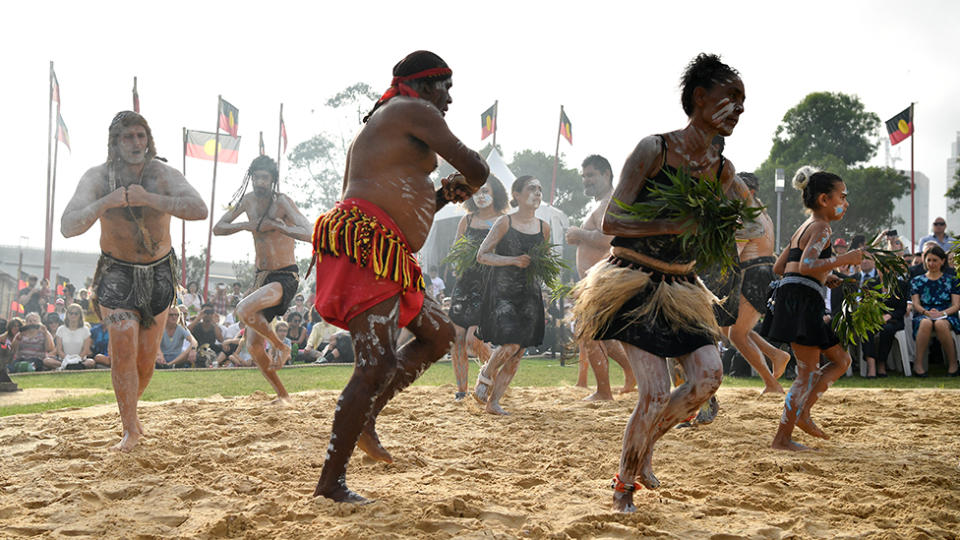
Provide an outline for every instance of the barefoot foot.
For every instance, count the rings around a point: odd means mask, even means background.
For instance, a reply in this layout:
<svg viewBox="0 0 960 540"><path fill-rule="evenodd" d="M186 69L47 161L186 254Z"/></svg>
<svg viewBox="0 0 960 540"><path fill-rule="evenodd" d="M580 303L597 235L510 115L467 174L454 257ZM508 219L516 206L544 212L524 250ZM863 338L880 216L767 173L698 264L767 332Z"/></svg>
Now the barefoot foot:
<svg viewBox="0 0 960 540"><path fill-rule="evenodd" d="M633 392L637 391L636 390L636 384L634 383L632 384L628 384L630 385L625 384L619 391L620 394L625 394Z"/></svg>
<svg viewBox="0 0 960 540"><path fill-rule="evenodd" d="M812 436L824 439L828 439L831 438L815 424L809 416L799 417L795 425L805 432Z"/></svg>
<svg viewBox="0 0 960 540"><path fill-rule="evenodd" d="M473 396L481 404L486 404L489 397L489 388L492 384L492 380L485 376L481 372L478 377Z"/></svg>
<svg viewBox="0 0 960 540"><path fill-rule="evenodd" d="M781 396L785 394L784 390L780 384L774 381L773 385L766 385L760 396L761 398L766 395L772 395Z"/></svg>
<svg viewBox="0 0 960 540"><path fill-rule="evenodd" d="M608 393L602 394L598 391L584 398L583 397L583 401L611 401L614 399L612 395Z"/></svg>
<svg viewBox="0 0 960 540"><path fill-rule="evenodd" d="M613 496L613 507L617 512L626 513L634 513L637 509L633 502L633 492L615 492Z"/></svg>
<svg viewBox="0 0 960 540"><path fill-rule="evenodd" d="M122 441L110 448L112 451L125 453L133 450L137 445L140 437L140 433L136 431L124 431Z"/></svg>
<svg viewBox="0 0 960 540"><path fill-rule="evenodd" d="M774 378L778 379L782 377L785 371L787 365L790 359L790 354L785 351L780 350L771 360L773 367L772 373Z"/></svg>
<svg viewBox="0 0 960 540"><path fill-rule="evenodd" d="M365 429L360 435L357 442L357 446L362 450L370 457L375 460L390 464L393 463L392 457L386 449L381 444L375 431Z"/></svg>
<svg viewBox="0 0 960 540"><path fill-rule="evenodd" d="M270 402L270 405L279 406L277 407L291 408L295 406L293 402L289 395L285 396L279 396Z"/></svg>
<svg viewBox="0 0 960 540"><path fill-rule="evenodd" d="M791 439L787 439L783 441L776 439L775 438L770 448L781 450L794 451L811 451L811 448L796 442Z"/></svg>
<svg viewBox="0 0 960 540"><path fill-rule="evenodd" d="M501 408L498 402L487 402L485 409L487 413L498 415L510 415L510 413Z"/></svg>

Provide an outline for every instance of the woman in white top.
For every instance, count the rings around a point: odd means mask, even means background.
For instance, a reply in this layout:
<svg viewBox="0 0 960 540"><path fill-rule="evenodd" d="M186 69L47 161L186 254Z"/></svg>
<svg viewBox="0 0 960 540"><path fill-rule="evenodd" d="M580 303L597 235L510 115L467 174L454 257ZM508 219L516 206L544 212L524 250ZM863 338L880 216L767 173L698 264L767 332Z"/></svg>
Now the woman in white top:
<svg viewBox="0 0 960 540"><path fill-rule="evenodd" d="M202 295L199 292L199 285L196 281L192 281L187 284L187 292L182 294L181 299L182 304L187 308L190 317L194 317L200 311L203 301Z"/></svg>
<svg viewBox="0 0 960 540"><path fill-rule="evenodd" d="M74 369L93 368L95 364L94 360L88 357L91 350L90 330L85 324L83 319L84 315L82 307L76 303L71 303L66 310L64 324L57 329L55 340L57 355L61 361L60 369Z"/></svg>

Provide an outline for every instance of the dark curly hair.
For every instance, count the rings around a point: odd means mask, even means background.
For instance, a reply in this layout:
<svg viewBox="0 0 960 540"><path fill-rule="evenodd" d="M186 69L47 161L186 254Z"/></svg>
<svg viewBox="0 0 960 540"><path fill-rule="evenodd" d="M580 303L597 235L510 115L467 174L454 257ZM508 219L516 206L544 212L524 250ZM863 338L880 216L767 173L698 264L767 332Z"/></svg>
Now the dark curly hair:
<svg viewBox="0 0 960 540"><path fill-rule="evenodd" d="M485 185L489 186L493 194L493 206L501 214L506 211L509 206L509 202L507 194L502 182L498 178L491 174L488 179ZM468 212L472 214L479 210L471 196L464 202L464 206Z"/></svg>
<svg viewBox="0 0 960 540"><path fill-rule="evenodd" d="M694 108L693 101L694 90L699 87L710 90L719 84L723 83L732 78L739 78L740 74L737 70L722 62L719 56L714 54L700 53L687 65L681 77L680 86L682 91L681 102L684 111L689 117L693 112Z"/></svg>

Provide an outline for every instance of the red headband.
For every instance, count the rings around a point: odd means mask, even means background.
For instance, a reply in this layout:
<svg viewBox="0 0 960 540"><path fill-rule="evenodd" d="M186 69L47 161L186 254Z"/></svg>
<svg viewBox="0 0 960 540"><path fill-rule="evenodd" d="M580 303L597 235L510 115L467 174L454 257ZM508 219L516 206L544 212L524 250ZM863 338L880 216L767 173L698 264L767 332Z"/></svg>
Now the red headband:
<svg viewBox="0 0 960 540"><path fill-rule="evenodd" d="M381 96L377 103L379 105L398 95L413 97L419 97L419 94L404 82L438 76L452 75L452 69L445 67L438 67L429 69L405 76L397 76L392 79L390 88Z"/></svg>

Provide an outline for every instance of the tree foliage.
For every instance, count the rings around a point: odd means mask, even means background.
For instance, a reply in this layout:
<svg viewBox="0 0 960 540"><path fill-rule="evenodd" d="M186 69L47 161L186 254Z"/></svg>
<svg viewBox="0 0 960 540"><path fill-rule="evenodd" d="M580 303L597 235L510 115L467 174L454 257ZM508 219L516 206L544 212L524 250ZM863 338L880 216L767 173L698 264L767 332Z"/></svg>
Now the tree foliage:
<svg viewBox="0 0 960 540"><path fill-rule="evenodd" d="M315 135L309 139L296 145L287 156L291 168L289 181L291 196L302 210L315 213L330 208L340 198L347 153L351 139L343 133L334 134L323 132ZM351 108L356 108L358 119L370 108L379 96L366 83L355 83L329 98L325 103L327 107L349 113Z"/></svg>
<svg viewBox="0 0 960 540"><path fill-rule="evenodd" d="M909 181L901 172L888 168L857 166L874 156L878 144L873 141L879 125L879 116L866 110L859 98L840 93L818 92L809 95L786 113L775 134L769 156L755 172L760 180L759 196L767 206L770 214L775 220L776 196L774 187L775 169L784 168L786 181L782 197L782 229L781 242L785 244L794 230L806 219L801 194L791 186L791 178L801 166L809 165L838 174L843 178L847 187L850 206L846 217L832 226L836 236L851 236L855 234L873 235L880 230L895 225L893 214L895 200L903 196L909 190Z"/></svg>
<svg viewBox="0 0 960 540"><path fill-rule="evenodd" d="M951 201L949 208L952 211L960 210L960 158L957 159L957 170L953 179L954 183L949 188L945 195L948 200Z"/></svg>
<svg viewBox="0 0 960 540"><path fill-rule="evenodd" d="M859 98L841 93L818 92L807 95L799 104L787 111L776 131L770 157L776 160L789 163L814 162L829 156L835 156L848 166L869 160L876 152L878 144L872 139L880 124L880 119L875 113L867 112Z"/></svg>

